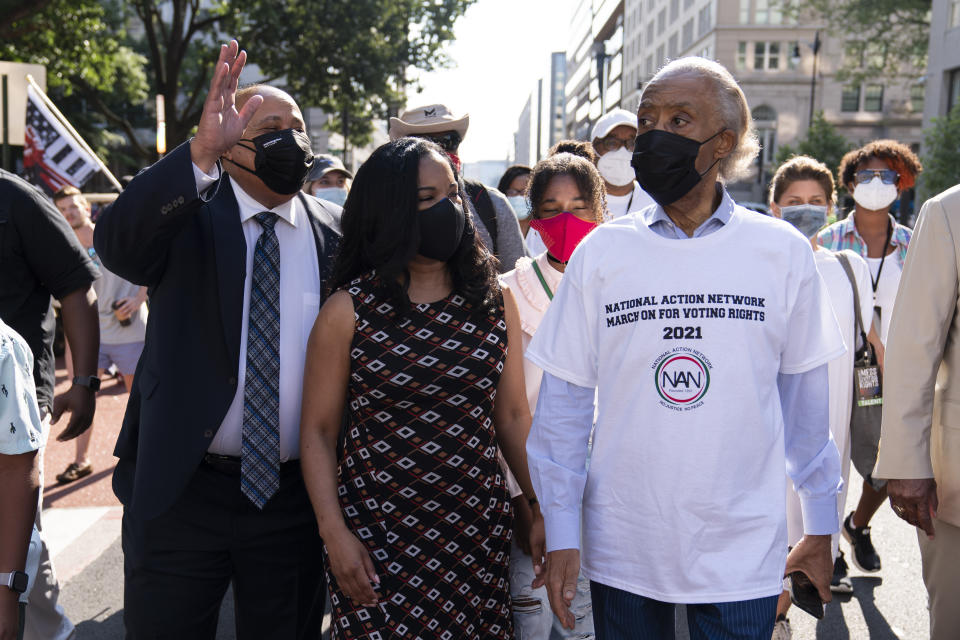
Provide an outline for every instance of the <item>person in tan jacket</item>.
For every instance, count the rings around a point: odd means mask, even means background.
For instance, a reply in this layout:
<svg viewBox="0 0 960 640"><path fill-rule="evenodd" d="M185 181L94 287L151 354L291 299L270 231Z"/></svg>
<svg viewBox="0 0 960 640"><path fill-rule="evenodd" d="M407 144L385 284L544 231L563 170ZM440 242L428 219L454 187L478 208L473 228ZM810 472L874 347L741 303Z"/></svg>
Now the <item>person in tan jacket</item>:
<svg viewBox="0 0 960 640"><path fill-rule="evenodd" d="M930 628L932 640L960 638L960 607L955 606L960 592L960 575L955 562L960 555L960 384L950 373L960 370L960 323L956 322L960 281L960 184L928 200L922 208L906 260L893 313L886 351L882 432L874 477L889 479L888 488L892 508L900 518L917 527L923 566L923 576L930 600Z"/></svg>

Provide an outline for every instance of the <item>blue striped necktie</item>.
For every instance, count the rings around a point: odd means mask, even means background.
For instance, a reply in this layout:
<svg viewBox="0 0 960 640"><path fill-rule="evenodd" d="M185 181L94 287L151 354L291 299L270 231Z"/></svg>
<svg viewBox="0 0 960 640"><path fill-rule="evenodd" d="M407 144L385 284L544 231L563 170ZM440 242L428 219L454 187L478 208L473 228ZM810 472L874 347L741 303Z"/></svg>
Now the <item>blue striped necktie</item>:
<svg viewBox="0 0 960 640"><path fill-rule="evenodd" d="M260 510L279 488L279 431L280 261L279 245L274 227L277 220L276 214L266 211L253 216L263 229L256 243L254 254L252 282L249 307L241 462L241 487L244 495Z"/></svg>

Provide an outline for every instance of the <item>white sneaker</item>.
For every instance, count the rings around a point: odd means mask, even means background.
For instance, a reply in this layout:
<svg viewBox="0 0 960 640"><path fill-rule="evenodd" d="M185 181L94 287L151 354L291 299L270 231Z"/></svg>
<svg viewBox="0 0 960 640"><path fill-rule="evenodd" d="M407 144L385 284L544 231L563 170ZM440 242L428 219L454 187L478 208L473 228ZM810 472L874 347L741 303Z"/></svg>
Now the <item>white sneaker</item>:
<svg viewBox="0 0 960 640"><path fill-rule="evenodd" d="M785 618L779 618L777 621L773 630L771 640L792 640L792 631L790 625L789 620Z"/></svg>

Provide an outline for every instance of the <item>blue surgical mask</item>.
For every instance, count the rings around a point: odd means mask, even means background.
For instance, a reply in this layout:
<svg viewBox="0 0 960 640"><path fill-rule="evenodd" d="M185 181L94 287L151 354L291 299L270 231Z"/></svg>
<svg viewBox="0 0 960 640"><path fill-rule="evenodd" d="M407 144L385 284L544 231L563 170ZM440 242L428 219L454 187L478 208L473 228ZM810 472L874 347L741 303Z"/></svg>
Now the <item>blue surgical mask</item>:
<svg viewBox="0 0 960 640"><path fill-rule="evenodd" d="M331 187L329 188L318 188L314 189L313 195L319 199L325 200L333 203L339 206L343 206L347 197L348 192L346 188L342 187Z"/></svg>
<svg viewBox="0 0 960 640"><path fill-rule="evenodd" d="M788 206L780 208L782 219L790 223L794 226L809 239L813 237L826 225L828 210L828 206L803 204L803 205Z"/></svg>
<svg viewBox="0 0 960 640"><path fill-rule="evenodd" d="M530 214L530 207L527 199L523 196L511 196L507 198L511 205L516 215L519 220L524 220L528 218Z"/></svg>

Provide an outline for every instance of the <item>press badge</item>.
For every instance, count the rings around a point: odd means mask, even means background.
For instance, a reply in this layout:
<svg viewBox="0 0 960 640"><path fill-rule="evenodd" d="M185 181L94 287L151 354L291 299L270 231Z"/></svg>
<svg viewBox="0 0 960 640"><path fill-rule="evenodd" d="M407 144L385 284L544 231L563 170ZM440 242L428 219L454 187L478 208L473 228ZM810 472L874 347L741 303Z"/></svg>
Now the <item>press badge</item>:
<svg viewBox="0 0 960 640"><path fill-rule="evenodd" d="M864 407L878 405L882 405L882 392L880 375L880 371L878 365L870 365L854 368L855 398L857 407Z"/></svg>

